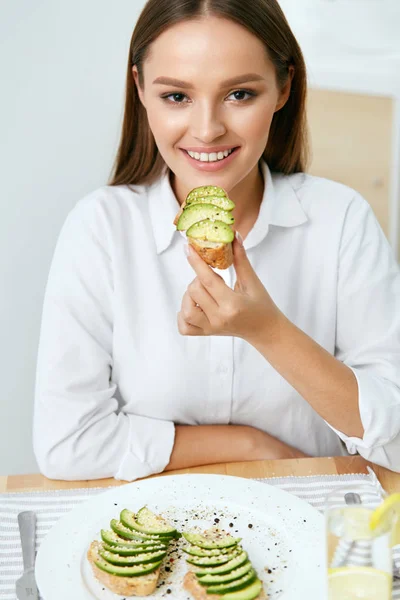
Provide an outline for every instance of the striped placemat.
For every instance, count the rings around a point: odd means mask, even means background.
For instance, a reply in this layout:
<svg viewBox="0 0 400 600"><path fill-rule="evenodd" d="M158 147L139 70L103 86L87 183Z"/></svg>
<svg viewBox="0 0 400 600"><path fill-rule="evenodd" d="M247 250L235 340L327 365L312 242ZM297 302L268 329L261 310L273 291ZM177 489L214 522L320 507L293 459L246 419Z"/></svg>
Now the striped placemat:
<svg viewBox="0 0 400 600"><path fill-rule="evenodd" d="M15 582L22 573L23 566L17 518L18 513L25 510L34 510L37 516L36 551L47 533L60 518L82 502L111 488L80 489L58 490L44 492L10 493L0 495L0 600L16 600L15 587ZM337 486L351 483L355 484L366 483L371 486L371 494L376 496L377 500L382 499L384 492L373 471L369 469L369 474L330 475L314 476L268 478L255 480L276 486L306 501L318 510L322 510L325 496ZM393 593L393 599L400 600L400 580L394 580ZM395 552L395 561L400 567L400 547L396 547Z"/></svg>

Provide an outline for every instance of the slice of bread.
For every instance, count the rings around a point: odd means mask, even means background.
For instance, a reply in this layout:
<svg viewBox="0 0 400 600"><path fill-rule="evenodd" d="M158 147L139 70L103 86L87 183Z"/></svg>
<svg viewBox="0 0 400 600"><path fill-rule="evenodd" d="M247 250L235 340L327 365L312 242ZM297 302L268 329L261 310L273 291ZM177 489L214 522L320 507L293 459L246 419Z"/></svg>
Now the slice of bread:
<svg viewBox="0 0 400 600"><path fill-rule="evenodd" d="M204 261L212 267L220 269L225 269L232 265L233 261L233 256L232 243L220 243L194 239L188 236L187 238L188 242L195 250Z"/></svg>
<svg viewBox="0 0 400 600"><path fill-rule="evenodd" d="M151 573L136 577L128 577L112 575L98 568L93 562L99 558L98 550L102 547L102 543L94 540L91 544L87 553L87 557L92 567L94 575L102 584L115 594L128 597L133 596L147 596L151 594L155 591L160 572L160 567Z"/></svg>
<svg viewBox="0 0 400 600"><path fill-rule="evenodd" d="M196 576L192 570L191 570L186 573L183 582L183 587L192 595L195 600L221 600L221 595L215 594L207 594L206 587L202 586L198 581ZM267 600L267 595L262 590L255 600Z"/></svg>

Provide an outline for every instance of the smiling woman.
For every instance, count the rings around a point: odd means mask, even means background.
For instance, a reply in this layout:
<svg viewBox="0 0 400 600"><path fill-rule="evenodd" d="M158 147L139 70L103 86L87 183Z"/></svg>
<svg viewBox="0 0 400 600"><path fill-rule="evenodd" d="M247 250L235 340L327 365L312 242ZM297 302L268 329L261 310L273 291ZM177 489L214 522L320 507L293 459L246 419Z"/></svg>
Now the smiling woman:
<svg viewBox="0 0 400 600"><path fill-rule="evenodd" d="M249 193L259 181L257 161L266 148L273 117L287 102L290 91L293 67L288 63L279 85L274 65L260 40L238 24L221 17L180 22L159 35L152 45L152 51L142 65L136 63L132 69L140 100L144 107L158 150L175 175L175 191L180 202L192 187L202 185L206 172L210 182L223 188L236 188L237 208L240 217L243 196ZM165 75L173 73L186 74L184 80ZM231 151L228 157L218 158L218 152ZM209 68L210 57L218 56L218 60ZM259 199L255 197L252 209L258 209ZM245 211L249 214L248 202ZM142 84L139 69L143 77Z"/></svg>
<svg viewBox="0 0 400 600"><path fill-rule="evenodd" d="M50 478L89 479L108 477L130 480L166 470L219 462L355 453L394 470L400 470L400 271L391 249L366 201L354 189L305 174L307 155L306 114L306 71L299 47L276 0L148 0L133 32L128 58L125 109L121 139L110 182L77 202L62 228L52 262L45 297L38 357L34 426L35 453L42 472ZM178 232L173 223L189 195L204 208L191 211L191 227L196 227L196 247L208 242L205 214L215 221L223 207L230 211L223 225L233 243L233 265L217 273L186 245L184 222Z"/></svg>

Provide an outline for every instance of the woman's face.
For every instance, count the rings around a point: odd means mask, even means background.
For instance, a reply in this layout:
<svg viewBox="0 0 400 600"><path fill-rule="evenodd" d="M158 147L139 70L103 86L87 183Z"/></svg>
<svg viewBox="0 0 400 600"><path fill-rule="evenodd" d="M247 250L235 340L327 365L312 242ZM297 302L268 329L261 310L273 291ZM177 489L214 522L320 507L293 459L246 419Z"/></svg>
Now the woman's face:
<svg viewBox="0 0 400 600"><path fill-rule="evenodd" d="M137 71L133 66L133 73L141 100L146 109L150 127L161 155L176 177L181 193L185 194L194 187L205 185L218 185L229 192L247 178L252 179L267 142L271 123L275 111L283 106L289 93L290 82L283 91L278 88L274 66L267 56L262 42L243 27L227 19L211 17L196 21L186 21L173 26L161 34L152 44L150 53L144 64L144 90L139 89ZM235 149L226 159L220 152ZM198 153L192 158L187 151Z"/></svg>

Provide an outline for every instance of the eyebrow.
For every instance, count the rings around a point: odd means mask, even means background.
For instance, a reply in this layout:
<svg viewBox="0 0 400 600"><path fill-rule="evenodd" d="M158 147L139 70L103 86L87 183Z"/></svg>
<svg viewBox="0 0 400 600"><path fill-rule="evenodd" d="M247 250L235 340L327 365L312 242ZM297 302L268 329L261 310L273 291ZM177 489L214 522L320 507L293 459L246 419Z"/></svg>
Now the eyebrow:
<svg viewBox="0 0 400 600"><path fill-rule="evenodd" d="M263 77L257 74L253 73L247 73L249 74L240 75L222 82L221 87L226 87L248 82L255 81L262 81L265 79ZM157 84L170 85L177 87L188 89L193 89L193 84L178 79L162 76L160 76L153 81L153 84Z"/></svg>

